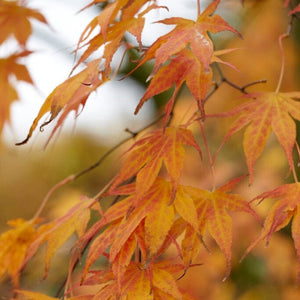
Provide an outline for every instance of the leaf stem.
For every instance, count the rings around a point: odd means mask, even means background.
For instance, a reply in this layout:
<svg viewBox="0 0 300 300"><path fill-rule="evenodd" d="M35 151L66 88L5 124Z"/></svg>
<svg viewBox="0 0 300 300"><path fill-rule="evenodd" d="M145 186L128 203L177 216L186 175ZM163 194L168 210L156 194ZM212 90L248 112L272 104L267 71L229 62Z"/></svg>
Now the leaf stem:
<svg viewBox="0 0 300 300"><path fill-rule="evenodd" d="M200 0L197 0L197 17L199 17L201 13L201 9Z"/></svg>
<svg viewBox="0 0 300 300"><path fill-rule="evenodd" d="M53 193L60 187L74 180L74 175L71 175L56 184L49 190L42 202L39 208L36 212L32 219L34 220L38 218L43 210L46 204Z"/></svg>
<svg viewBox="0 0 300 300"><path fill-rule="evenodd" d="M282 40L290 35L287 33L280 35L278 40L279 44L280 51L281 55L281 61L282 59L280 74L278 82L275 93L278 93L280 89L282 83L285 67L285 58L283 49Z"/></svg>
<svg viewBox="0 0 300 300"><path fill-rule="evenodd" d="M216 187L215 169L214 168L213 161L209 148L206 137L203 126L203 123L201 119L199 119L198 122L201 132L204 143L208 157L209 161L212 178L212 191L214 191Z"/></svg>
<svg viewBox="0 0 300 300"><path fill-rule="evenodd" d="M281 64L281 68L278 82L275 93L278 93L280 89L282 82L285 69L285 57L282 43L283 39L290 36L290 33L292 28L293 16L291 16L290 21L288 25L286 33L283 34L279 36L278 40L280 52L281 54L281 59L282 63Z"/></svg>
<svg viewBox="0 0 300 300"><path fill-rule="evenodd" d="M219 82L216 83L214 88L212 91L206 98L210 97L219 87L223 82L227 83L227 84L236 89L240 91L244 94L248 94L248 92L246 90L247 88L256 84L265 83L267 82L267 79L262 79L251 82L242 86L240 86L234 83L225 77L219 65L219 64L216 63L216 67L218 71L221 78L220 78Z"/></svg>

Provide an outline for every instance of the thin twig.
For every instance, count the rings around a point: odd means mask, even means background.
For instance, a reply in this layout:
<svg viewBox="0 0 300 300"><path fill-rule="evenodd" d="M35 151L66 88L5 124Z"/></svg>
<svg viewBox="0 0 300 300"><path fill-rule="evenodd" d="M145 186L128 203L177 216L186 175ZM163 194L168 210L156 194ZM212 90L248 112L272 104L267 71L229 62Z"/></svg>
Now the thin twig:
<svg viewBox="0 0 300 300"><path fill-rule="evenodd" d="M200 0L197 0L197 17L199 17L201 13L201 9Z"/></svg>
<svg viewBox="0 0 300 300"><path fill-rule="evenodd" d="M218 81L217 86L213 92L221 85L221 83L225 82L226 83L232 87L240 91L244 94L248 94L248 92L246 90L247 88L256 84L268 82L267 81L266 79L257 80L244 85L245 86L240 86L234 83L225 77L219 65L220 64L216 64L217 69L221 78L219 82Z"/></svg>
<svg viewBox="0 0 300 300"><path fill-rule="evenodd" d="M267 81L267 79L260 79L262 80L257 80L249 83L241 87L242 90L246 90L248 87L258 84L262 83L266 83Z"/></svg>
<svg viewBox="0 0 300 300"><path fill-rule="evenodd" d="M282 43L283 39L290 36L290 32L291 32L293 18L291 16L286 33L283 34L279 36L278 40L281 56L281 62L282 60L280 74L278 82L275 93L278 93L280 89L282 82L285 69L285 57Z"/></svg>
<svg viewBox="0 0 300 300"><path fill-rule="evenodd" d="M285 58L283 49L282 40L290 35L288 34L282 34L284 35L280 35L278 40L281 56L281 61L282 59L280 74L278 82L275 93L278 93L280 89L282 83L285 67Z"/></svg>
<svg viewBox="0 0 300 300"><path fill-rule="evenodd" d="M96 168L113 152L118 148L133 138L134 138L140 133L159 122L165 115L166 114L163 114L149 124L138 130L139 131L134 132L128 129L125 129L125 131L131 134L131 136L122 140L118 144L111 148L97 161L93 164L87 168L79 172L74 175L74 180L80 177L86 173Z"/></svg>
<svg viewBox="0 0 300 300"><path fill-rule="evenodd" d="M97 161L96 162L85 169L77 173L70 175L61 181L56 184L49 190L36 213L34 215L33 220L39 217L49 199L56 190L62 186L70 182L74 181L85 174L96 168L113 152L121 146L133 138L134 138L140 133L157 123L161 119L166 115L164 114L160 116L152 122L143 127L137 131L133 132L128 129L126 131L130 133L132 135L129 137L124 139L116 145L111 148Z"/></svg>
<svg viewBox="0 0 300 300"><path fill-rule="evenodd" d="M63 180L54 185L48 192L44 199L43 200L39 208L36 212L33 218L32 218L33 220L37 219L40 215L45 206L49 199L52 194L60 187L74 180L74 175L71 175L69 176Z"/></svg>

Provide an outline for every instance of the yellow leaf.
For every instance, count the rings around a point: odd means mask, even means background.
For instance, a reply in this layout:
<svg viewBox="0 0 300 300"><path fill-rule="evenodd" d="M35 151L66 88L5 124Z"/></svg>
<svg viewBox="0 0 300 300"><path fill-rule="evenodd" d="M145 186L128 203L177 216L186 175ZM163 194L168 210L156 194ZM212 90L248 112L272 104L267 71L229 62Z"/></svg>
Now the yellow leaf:
<svg viewBox="0 0 300 300"><path fill-rule="evenodd" d="M28 222L22 219L16 219L8 222L8 224L14 228L7 231L3 233L0 237L0 278L7 272L12 279L15 288L17 288L19 284L19 280L20 272L24 262L28 248L37 236L36 230L32 222Z"/></svg>

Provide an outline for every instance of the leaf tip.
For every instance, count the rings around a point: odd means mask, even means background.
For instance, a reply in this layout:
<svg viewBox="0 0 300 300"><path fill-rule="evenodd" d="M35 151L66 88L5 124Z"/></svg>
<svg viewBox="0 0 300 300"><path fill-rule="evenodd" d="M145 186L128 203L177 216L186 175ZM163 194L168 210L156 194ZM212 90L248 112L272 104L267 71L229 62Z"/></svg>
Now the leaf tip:
<svg viewBox="0 0 300 300"><path fill-rule="evenodd" d="M14 144L17 146L20 146L26 144L28 141L30 137L30 135L29 135L22 141Z"/></svg>

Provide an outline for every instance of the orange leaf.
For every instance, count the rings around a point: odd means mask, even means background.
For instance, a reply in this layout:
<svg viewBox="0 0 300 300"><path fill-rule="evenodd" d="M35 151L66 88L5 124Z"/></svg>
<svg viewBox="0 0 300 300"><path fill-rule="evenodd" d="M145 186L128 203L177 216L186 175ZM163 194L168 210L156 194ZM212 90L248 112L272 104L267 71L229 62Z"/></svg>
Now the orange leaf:
<svg viewBox="0 0 300 300"><path fill-rule="evenodd" d="M135 234L132 234L121 249L113 262L112 266L112 270L115 276L118 292L122 291L121 290L123 278L128 266L129 266L132 257L137 245L136 242Z"/></svg>
<svg viewBox="0 0 300 300"><path fill-rule="evenodd" d="M72 258L74 262L78 259L82 251L90 240L96 236L102 228L110 223L114 222L119 225L120 220L125 217L132 206L134 197L131 196L117 203L112 206L106 211L104 216L97 222L85 233L81 236L73 248ZM89 255L86 262L86 266L83 273L83 279L88 271L88 269L103 252L112 241L111 241L115 236L112 224L109 228L107 232L107 236L104 235L106 231L103 234L103 238L96 238L91 246Z"/></svg>
<svg viewBox="0 0 300 300"><path fill-rule="evenodd" d="M23 52L9 56L10 57L0 59L0 88L1 92L0 113L0 134L5 122L10 122L10 107L13 102L18 99L18 94L11 79L15 78L20 81L24 81L28 83L33 84L33 82L25 65L18 63L18 60L32 53L28 51L23 51Z"/></svg>
<svg viewBox="0 0 300 300"><path fill-rule="evenodd" d="M12 35L16 38L19 43L24 47L28 39L32 32L32 28L29 19L34 19L40 22L47 24L47 22L43 15L36 10L28 8L20 4L25 2L17 1L1 1L0 8L0 22L1 26L0 37L0 44L1 44Z"/></svg>
<svg viewBox="0 0 300 300"><path fill-rule="evenodd" d="M141 48L141 36L145 21L143 16L151 9L160 8L154 5L145 9L135 17L135 15L143 6L143 5L150 0L135 1L123 0L119 0L108 4L99 15L94 18L88 25L83 32L79 40L77 47L76 52L83 47L88 46L74 67L73 70L81 63L85 61L89 56L103 46L104 48L103 58L105 59L105 74L109 75L111 69L110 64L114 54L121 45L124 44L124 37L126 32L129 32L135 36ZM88 40L95 28L100 27L100 33ZM116 20L116 15L120 15L120 19ZM94 1L95 4L98 1Z"/></svg>
<svg viewBox="0 0 300 300"><path fill-rule="evenodd" d="M181 244L182 251L182 255L184 263L188 266L193 262L197 256L200 250L201 246L201 241L198 233L192 227L188 225L186 228L185 235L182 241L182 246Z"/></svg>
<svg viewBox="0 0 300 300"><path fill-rule="evenodd" d="M115 226L114 223L98 236L95 238L90 247L89 252L87 258L85 262L84 269L82 273L82 280L84 280L91 266L99 257L103 255L103 253L112 243L115 238L118 229L117 225L119 225L118 222Z"/></svg>
<svg viewBox="0 0 300 300"><path fill-rule="evenodd" d="M183 186L179 186L177 190L176 195L174 202L175 209L182 218L191 225L196 232L198 231L198 218L195 205L193 199L189 196L191 195L187 194Z"/></svg>
<svg viewBox="0 0 300 300"><path fill-rule="evenodd" d="M34 240L37 236L37 233L33 223L32 222L28 222L22 219L16 219L8 222L8 224L14 228L7 231L3 233L0 237L0 278L7 272L11 278L13 282L14 287L17 288L19 284L19 279L21 267L22 267L29 247Z"/></svg>
<svg viewBox="0 0 300 300"><path fill-rule="evenodd" d="M156 253L162 245L174 221L175 215L173 205L169 205L172 194L172 190L170 184L164 180L157 180L155 186L155 193L152 197L151 206L151 211L147 215L145 219L145 239L146 245L149 251L149 256L155 255Z"/></svg>
<svg viewBox="0 0 300 300"><path fill-rule="evenodd" d="M121 290L118 294L116 287L116 282L111 276L110 270L105 276L98 275L97 270L92 284L102 284L103 288L95 295L95 299L111 299L110 297L116 297L112 299L135 299L138 300L143 299L152 300L157 299L157 295L165 294L166 296L174 298L163 298L166 299L182 299L182 295L177 286L176 281L176 275L184 270L184 266L176 264L172 261L169 260L162 263L155 263L151 262L146 268L142 268L133 262L130 263L123 277L121 285Z"/></svg>
<svg viewBox="0 0 300 300"><path fill-rule="evenodd" d="M174 218L173 207L168 206L171 194L171 184L164 179L158 178L148 191L144 194L142 198L133 197L132 208L124 217L121 224L120 224L118 233L110 249L110 261L113 261L120 250L126 242L131 234L132 234L145 217L145 234L146 244L150 249L150 255L154 254L154 251L157 250L164 240L172 223L171 219ZM158 211L156 209L170 213L170 216L165 215L166 221L162 221L162 214ZM155 219L155 212L159 215ZM158 204L160 200L163 204Z"/></svg>
<svg viewBox="0 0 300 300"><path fill-rule="evenodd" d="M208 91L209 86L211 82L211 71L209 66L211 62L213 54L213 45L212 41L208 35L208 31L215 33L226 30L230 31L239 35L239 33L219 16L215 15L211 16L216 9L220 1L218 0L210 4L197 19L197 21L176 17L163 20L158 22L168 25L177 25L172 31L156 40L149 48L142 59L134 70L149 60L155 59L153 70L149 78L153 78L145 94L136 108L135 113L139 111L144 102L153 96L163 91L169 89L174 83L176 87L175 91L170 101L171 107L174 99L179 88L185 80L194 97L203 111L203 101ZM171 60L170 64L160 68L169 60ZM168 116L170 112L170 106L167 110ZM190 51L186 48L189 47Z"/></svg>
<svg viewBox="0 0 300 300"><path fill-rule="evenodd" d="M158 71L153 77L146 91L135 110L135 115L147 100L156 95L170 88L175 84L175 90L169 102L169 106L167 106L167 112L166 121L168 120L176 96L180 88L185 81L192 94L199 103L205 98L210 86L212 78L212 73L210 67L206 72L203 67L203 66L193 52L187 49L182 49L175 57L170 59L170 63L162 67Z"/></svg>
<svg viewBox="0 0 300 300"><path fill-rule="evenodd" d="M226 264L227 268L225 277L224 279L228 277L231 269L231 258L232 252L231 248L232 244L232 223L231 218L226 211L241 211L249 213L259 220L259 218L255 212L245 200L240 195L234 194L227 194L228 186L232 186L237 183L235 179L233 184L226 184L224 192L222 187L221 187L212 192L204 190L189 187L185 187L185 192L189 194L194 201L197 210L199 222L199 232L202 233L206 228L223 252L226 259ZM196 258L188 254L191 260ZM194 255L196 255L198 251L194 251ZM198 241L195 241L197 246Z"/></svg>
<svg viewBox="0 0 300 300"><path fill-rule="evenodd" d="M35 253L39 247L42 243L47 242L46 254L45 261L45 272L44 277L48 276L50 261L55 252L63 245L70 236L76 232L81 235L85 231L87 224L89 220L90 211L90 207L93 203L95 199L85 199L80 202L72 208L63 216L55 220L50 223L43 225L39 228L39 236L30 246L28 250L26 261L28 261Z"/></svg>
<svg viewBox="0 0 300 300"><path fill-rule="evenodd" d="M85 277L90 267L103 253L107 249L109 249L109 259L113 266L114 274L117 280L119 286L125 271L125 267L129 262L137 243L141 248L143 261L145 261L158 253L158 251L164 243L167 236L175 220L174 205L170 205L170 201L172 193L172 188L171 183L159 177L147 192L139 199L133 194L113 206L103 215L102 219L95 224L88 232L81 237L81 243L85 244L82 240L89 240L97 234L100 228L107 224L108 226L100 235L96 237L91 245L86 261L83 273L83 277ZM122 217L115 220L110 225L108 220L112 220L110 216L114 210L114 206L118 209L121 205L123 201L127 204L121 207L128 208L122 211ZM77 248L82 249L82 246Z"/></svg>
<svg viewBox="0 0 300 300"><path fill-rule="evenodd" d="M154 264L152 274L153 278L152 278L154 290L154 299L156 299L155 296L155 289L159 290L168 295L173 297L173 299L182 299L182 296L178 288L176 283L176 279L167 271L162 268L158 265Z"/></svg>
<svg viewBox="0 0 300 300"><path fill-rule="evenodd" d="M90 266L108 249L114 277L114 288L121 293L128 274L125 266L130 265L130 261L136 246L141 246L141 261L142 268L147 267L149 260L157 257L165 251L171 243L175 243L181 256L180 247L175 240L186 228L186 236L182 244L184 262L188 265L195 259L199 251L201 240L198 235L203 235L205 228L209 231L225 255L227 264L226 277L229 273L231 262L232 222L226 211L243 211L251 214L258 218L256 214L241 196L227 193L244 177L235 179L213 192L198 189L179 185L175 200L171 204L172 194L172 184L164 179L156 178L152 185L142 196L138 197L132 184L113 190L112 194L116 196L118 189L121 195L132 193L127 197L108 209L103 216L87 233L82 236L81 241L93 238L103 226L108 225L106 229L95 239L90 248L84 272L85 277ZM170 275L164 274L169 272L165 265L166 271L157 271L156 278L165 277L164 281L150 279L154 287L160 290L160 293L165 293L177 299L178 294L175 289L172 294L167 286L173 287ZM101 292L101 296L109 297L112 290L110 286L106 286ZM181 215L176 220L175 209ZM113 214L115 206L117 213Z"/></svg>
<svg viewBox="0 0 300 300"><path fill-rule="evenodd" d="M216 116L229 116L239 114L238 118L234 122L226 136L222 144L223 145L229 137L244 127L247 126L244 136L243 144L250 176L250 182L253 182L254 165L256 161L261 154L272 130L273 130L285 152L291 170L294 166L292 152L296 138L296 127L293 118L299 120L300 120L300 103L292 99L295 98L300 98L300 92L292 92L288 93L255 93L249 94L244 97L253 99L241 105L226 113L215 115Z"/></svg>
<svg viewBox="0 0 300 300"><path fill-rule="evenodd" d="M270 211L269 211L264 223L264 226L259 235L251 244L246 251L242 259L261 241L265 239L268 245L272 234L287 226L293 217L292 224L292 235L297 255L298 261L298 281L300 281L300 220L299 216L300 204L300 183L293 183L280 186L272 191L266 192L260 195L253 199L262 201L266 198L276 199L280 200L275 204L274 204Z"/></svg>
<svg viewBox="0 0 300 300"><path fill-rule="evenodd" d="M86 69L70 78L55 88L47 98L42 106L29 131L27 138L16 145L21 145L27 143L41 118L48 112L51 114L49 120L45 122L41 125L40 130L46 125L53 121L62 110L62 113L58 119L57 123L53 130L49 139L49 141L59 127L61 127L68 114L73 110L78 112L80 105L84 106L89 95L94 91L102 84L108 80L99 69L100 58L99 60L94 60L88 63Z"/></svg>
<svg viewBox="0 0 300 300"><path fill-rule="evenodd" d="M131 264L127 270L125 276L123 280L122 287L123 285L122 293L124 296L127 295L128 299L137 299L154 300L153 296L151 292L151 286L148 273L148 270L144 270L139 268L138 266L131 263Z"/></svg>
<svg viewBox="0 0 300 300"><path fill-rule="evenodd" d="M173 185L173 189L176 191L183 166L184 158L184 149L182 143L195 147L201 156L201 151L192 134L188 129L182 128L169 127L164 130L166 131L160 130L154 131L138 141L128 150L128 155L111 188L111 192L120 184L133 176L137 175L136 184L136 189L137 197L141 197L152 185L160 170L163 162L164 162L169 174Z"/></svg>
<svg viewBox="0 0 300 300"><path fill-rule="evenodd" d="M104 276L102 271L95 271L93 272L95 276L92 276L92 281L87 280L88 284L97 285L102 284L101 288L95 295L95 299L99 299L103 300L108 299L135 299L137 300L142 299L153 300L153 297L151 293L151 287L148 272L148 270L139 268L135 263L131 262L126 270L126 271L122 280L121 287L122 287L120 291L118 291L116 281L115 281L111 271L108 271Z"/></svg>
<svg viewBox="0 0 300 300"><path fill-rule="evenodd" d="M177 238L183 233L188 224L183 218L177 218L173 223L168 233L168 238L166 238L163 244L159 250L157 254L157 256L159 256L164 253L169 246L173 243L175 243ZM178 250L178 254L181 258L182 256L181 249L177 249Z"/></svg>

